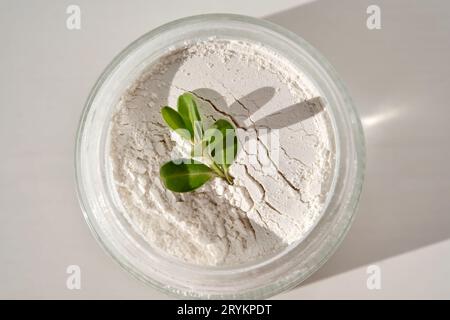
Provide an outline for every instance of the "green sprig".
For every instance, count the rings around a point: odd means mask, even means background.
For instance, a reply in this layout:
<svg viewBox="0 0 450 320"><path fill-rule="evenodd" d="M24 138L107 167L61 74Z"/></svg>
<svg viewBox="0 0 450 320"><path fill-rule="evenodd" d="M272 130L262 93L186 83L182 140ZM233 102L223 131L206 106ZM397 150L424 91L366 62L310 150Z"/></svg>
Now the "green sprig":
<svg viewBox="0 0 450 320"><path fill-rule="evenodd" d="M219 177L225 180L228 184L233 185L234 178L230 175L229 170L237 155L238 147L238 142L234 126L228 121L224 119L219 119L209 128L205 129L198 110L195 98L191 93L185 93L179 96L177 103L177 110L168 106L163 107L161 110L162 117L170 129L174 131L184 139L190 142L192 149L192 158L190 159L179 159L167 162L160 167L160 175L166 188L175 192L189 192L195 190L214 177ZM192 159L200 159L199 161Z"/></svg>

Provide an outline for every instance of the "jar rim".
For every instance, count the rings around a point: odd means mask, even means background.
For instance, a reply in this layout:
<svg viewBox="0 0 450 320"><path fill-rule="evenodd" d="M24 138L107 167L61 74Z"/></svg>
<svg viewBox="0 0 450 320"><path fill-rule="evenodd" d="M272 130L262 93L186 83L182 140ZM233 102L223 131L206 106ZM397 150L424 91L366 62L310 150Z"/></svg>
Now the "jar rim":
<svg viewBox="0 0 450 320"><path fill-rule="evenodd" d="M179 19L159 27L145 34L133 42L113 59L96 82L86 102L80 121L77 133L75 152L75 164L77 192L84 217L96 239L111 257L132 275L159 290L167 293L185 297L202 298L265 298L297 286L323 265L334 252L344 237L353 220L363 183L365 163L365 148L362 126L352 101L345 87L334 69L318 51L297 35L279 26L264 20L235 14L206 14ZM330 87L329 97L336 105L330 104L330 108L341 108L336 110L338 117L342 117L338 133L342 134L341 141L346 146L345 155L337 166L341 177L340 187L342 192L329 201L334 203L334 208L328 204L324 210L324 214L333 208L336 220L330 221L336 225L328 225L327 234L321 234L320 242L309 239L302 245L314 251L308 267L295 260L286 262L291 269L281 277L268 283L258 285L243 292L222 291L209 288L192 289L192 283L181 286L168 285L150 277L145 274L119 253L107 237L107 232L98 222L98 217L93 213L98 202L88 190L92 180L86 172L86 153L92 146L87 147L86 132L88 124L95 112L94 103L106 82L123 63L131 53L164 34L194 25L204 26L209 23L220 24L234 23L253 28L258 28L267 37L277 37L291 47L302 53L314 70L317 79L324 82L320 85ZM209 271L213 278L222 272L227 273L229 268L210 268L200 267L200 276L207 277ZM316 237L317 227L322 222L322 218L308 236ZM253 267L247 270L242 265L241 269L249 274L255 271ZM271 277L276 277L280 273L274 273Z"/></svg>

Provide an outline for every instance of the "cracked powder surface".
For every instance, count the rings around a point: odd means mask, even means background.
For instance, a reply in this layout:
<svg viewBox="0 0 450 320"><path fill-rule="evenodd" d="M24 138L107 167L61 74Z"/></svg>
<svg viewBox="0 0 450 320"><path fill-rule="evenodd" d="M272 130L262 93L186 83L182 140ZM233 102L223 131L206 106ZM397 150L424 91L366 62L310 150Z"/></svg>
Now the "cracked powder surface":
<svg viewBox="0 0 450 320"><path fill-rule="evenodd" d="M317 90L303 73L280 55L260 44L226 39L209 39L183 45L164 54L147 68L122 95L111 121L109 154L115 188L126 218L137 232L155 249L189 263L204 265L235 265L270 256L303 239L320 218L331 183L335 157L335 141L328 113L322 103ZM241 149L230 170L236 182L232 187L218 177L191 193L178 194L165 189L160 180L159 171L161 165L184 152L182 142L164 123L160 114L161 107L167 105L175 107L178 96L187 91L195 95L200 111L208 125L220 118L226 118L236 126Z"/></svg>

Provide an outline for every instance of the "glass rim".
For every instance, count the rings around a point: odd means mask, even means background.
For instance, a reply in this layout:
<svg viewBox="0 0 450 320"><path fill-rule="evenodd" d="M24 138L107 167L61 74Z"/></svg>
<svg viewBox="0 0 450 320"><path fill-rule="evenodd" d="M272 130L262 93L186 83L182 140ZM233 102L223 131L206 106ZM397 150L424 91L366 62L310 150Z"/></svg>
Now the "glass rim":
<svg viewBox="0 0 450 320"><path fill-rule="evenodd" d="M353 186L345 207L339 210L347 212L346 222L344 226L333 238L332 245L323 250L320 261L318 261L304 273L259 287L252 292L220 295L221 294L213 294L208 297L230 297L235 298L256 297L263 298L268 297L296 286L307 278L324 264L334 252L341 242L349 228L354 217L357 203L361 192L365 165L365 150L363 130L353 103L344 85L331 65L320 53L299 36L273 23L260 19L234 14L207 14L188 17L176 20L163 25L145 34L134 41L118 54L104 70L93 87L85 104L80 120L76 138L75 157L75 174L78 198L86 221L94 236L109 255L132 275L164 293L174 294L180 298L180 293L178 289L167 287L142 275L125 261L121 260L102 236L91 214L88 197L83 187L82 169L80 165L82 154L82 139L88 115L91 111L92 104L98 92L107 79L121 63L124 58L143 44L163 33L184 25L197 22L218 21L236 21L266 29L276 33L304 51L323 69L336 87L345 103L345 107L350 124L351 145L354 149L354 158L357 166L353 168L352 177ZM181 296L194 298L203 297L194 293L184 292ZM324 208L324 214L328 208Z"/></svg>

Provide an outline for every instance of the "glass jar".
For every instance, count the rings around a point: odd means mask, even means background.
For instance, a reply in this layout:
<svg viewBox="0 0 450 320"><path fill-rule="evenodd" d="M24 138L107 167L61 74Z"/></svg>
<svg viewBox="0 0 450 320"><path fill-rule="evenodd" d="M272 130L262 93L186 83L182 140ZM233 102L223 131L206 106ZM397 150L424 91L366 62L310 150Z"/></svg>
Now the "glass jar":
<svg viewBox="0 0 450 320"><path fill-rule="evenodd" d="M320 267L328 259L338 246L352 222L362 186L365 159L363 134L361 124L347 91L331 65L313 48L298 36L278 26L263 20L243 16L223 14L211 14L186 18L169 23L146 34L131 44L115 58L101 75L91 92L82 115L77 135L75 160L79 200L86 220L96 238L111 256L126 270L138 279L164 292L183 297L202 298L265 298L297 286ZM178 46L187 40L206 39L212 36L246 40L263 44L279 53L305 73L319 91L332 120L336 146L336 160L332 186L320 220L305 238L274 255L261 260L231 267L208 267L192 265L157 253L128 223L121 212L120 200L115 197L108 159L108 135L111 116L121 95L149 64L157 59L169 49Z"/></svg>

